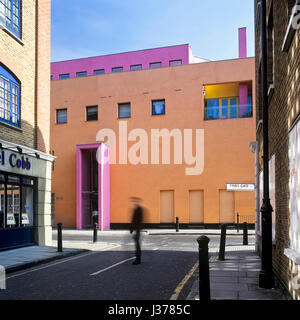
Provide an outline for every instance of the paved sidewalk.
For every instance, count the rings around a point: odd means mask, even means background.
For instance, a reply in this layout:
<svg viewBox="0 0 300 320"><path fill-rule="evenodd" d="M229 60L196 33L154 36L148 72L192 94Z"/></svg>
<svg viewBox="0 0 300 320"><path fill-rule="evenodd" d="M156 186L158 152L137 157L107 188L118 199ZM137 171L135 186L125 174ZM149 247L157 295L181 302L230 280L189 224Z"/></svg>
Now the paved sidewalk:
<svg viewBox="0 0 300 320"><path fill-rule="evenodd" d="M28 246L30 247L19 248L0 252L0 265L5 266L6 273L10 273L34 266L42 263L46 263L57 259L64 258L87 251L85 249L65 248L64 247L63 252L57 252L57 247L45 246Z"/></svg>
<svg viewBox="0 0 300 320"><path fill-rule="evenodd" d="M221 229L181 229L177 233L175 229L146 229L141 231L148 235L206 235L221 235ZM86 230L66 229L62 230L63 235L88 235L92 237L93 233L93 230ZM102 236L109 235L111 236L116 235L127 235L129 232L129 230L113 230L99 231L98 229L98 236ZM228 235L232 235L243 236L243 230L238 231L235 229L227 229L226 234ZM248 235L255 235L255 230L248 230ZM53 228L53 234L55 235L57 234L57 230Z"/></svg>
<svg viewBox="0 0 300 320"><path fill-rule="evenodd" d="M253 245L248 246L226 246L225 260L223 261L218 260L218 249L216 248L209 249L209 252L213 254L210 258L210 279L211 299L214 300L287 300L279 288L271 289L263 289L258 287L258 280L261 263L261 259L257 254ZM190 292L186 300L199 300L199 279L198 268L194 275L194 283Z"/></svg>

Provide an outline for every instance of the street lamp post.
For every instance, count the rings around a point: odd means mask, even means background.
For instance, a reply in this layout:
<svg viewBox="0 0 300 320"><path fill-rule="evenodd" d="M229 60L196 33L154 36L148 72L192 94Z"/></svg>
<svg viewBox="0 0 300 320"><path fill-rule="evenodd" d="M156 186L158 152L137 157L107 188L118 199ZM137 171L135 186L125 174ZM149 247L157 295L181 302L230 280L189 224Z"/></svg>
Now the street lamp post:
<svg viewBox="0 0 300 320"><path fill-rule="evenodd" d="M270 288L274 287L275 280L272 268L272 212L273 210L270 202L269 193L269 167L268 162L269 154L268 123L268 116L267 73L267 49L266 26L266 0L261 0L261 39L262 61L262 96L263 118L263 203L261 208L262 220L262 236L261 259L261 270L259 276L259 287L264 288Z"/></svg>

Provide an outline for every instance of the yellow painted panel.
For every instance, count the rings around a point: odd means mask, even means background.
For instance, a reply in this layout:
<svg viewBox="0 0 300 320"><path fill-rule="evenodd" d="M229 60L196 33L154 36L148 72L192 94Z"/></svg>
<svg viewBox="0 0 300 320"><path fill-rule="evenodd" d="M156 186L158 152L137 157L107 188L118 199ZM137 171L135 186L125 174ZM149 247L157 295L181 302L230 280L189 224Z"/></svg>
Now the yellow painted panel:
<svg viewBox="0 0 300 320"><path fill-rule="evenodd" d="M172 190L168 190L164 191L160 191L160 222L163 223L173 223L174 221L174 191Z"/></svg>
<svg viewBox="0 0 300 320"><path fill-rule="evenodd" d="M228 83L230 84L210 85L206 85L205 88L205 99L210 99L226 97L235 97L239 96L239 83Z"/></svg>
<svg viewBox="0 0 300 320"><path fill-rule="evenodd" d="M189 193L189 203L190 219L190 223L203 223L204 221L204 195L203 190L190 190Z"/></svg>
<svg viewBox="0 0 300 320"><path fill-rule="evenodd" d="M232 191L220 190L219 196L220 202L219 201L220 207L220 223L233 223L235 220L235 195L234 191Z"/></svg>

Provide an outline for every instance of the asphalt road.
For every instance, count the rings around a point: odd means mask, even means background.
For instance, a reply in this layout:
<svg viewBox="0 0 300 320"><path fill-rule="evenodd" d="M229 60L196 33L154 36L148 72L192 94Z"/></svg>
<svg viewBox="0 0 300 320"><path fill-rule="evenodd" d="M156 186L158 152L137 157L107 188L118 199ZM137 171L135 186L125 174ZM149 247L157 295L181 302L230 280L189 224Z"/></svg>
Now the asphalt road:
<svg viewBox="0 0 300 320"><path fill-rule="evenodd" d="M70 300L78 299L85 300L169 300L177 288L178 299L185 299L192 284L191 281L182 282L186 275L191 275L191 270L198 260L198 253L197 236L171 235L147 235L143 237L142 248L142 265L131 265L134 258L134 244L131 238L120 236L107 236L100 240L111 244L111 249L104 251L94 251L42 265L7 275L6 290L0 290L0 300ZM227 245L241 244L242 236L227 236ZM219 236L210 236L210 248L219 246ZM249 237L250 242L254 242L254 237ZM84 237L80 240L85 241Z"/></svg>

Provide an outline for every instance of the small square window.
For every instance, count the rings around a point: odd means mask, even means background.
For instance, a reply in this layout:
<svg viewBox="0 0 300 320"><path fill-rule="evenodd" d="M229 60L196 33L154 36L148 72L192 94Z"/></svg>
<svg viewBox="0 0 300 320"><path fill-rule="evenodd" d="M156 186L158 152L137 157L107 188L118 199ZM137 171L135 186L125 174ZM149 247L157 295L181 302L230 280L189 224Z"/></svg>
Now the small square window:
<svg viewBox="0 0 300 320"><path fill-rule="evenodd" d="M66 79L70 78L70 77L69 73L65 74L61 74L59 75L59 79Z"/></svg>
<svg viewBox="0 0 300 320"><path fill-rule="evenodd" d="M67 123L67 109L60 109L56 110L56 123L59 124Z"/></svg>
<svg viewBox="0 0 300 320"><path fill-rule="evenodd" d="M103 69L97 69L99 70L94 70L94 75L98 75L106 73L105 72L105 70Z"/></svg>
<svg viewBox="0 0 300 320"><path fill-rule="evenodd" d="M182 65L182 60L170 60L169 62L169 66L175 66Z"/></svg>
<svg viewBox="0 0 300 320"><path fill-rule="evenodd" d="M112 68L112 73L122 72L123 71L123 67L116 67Z"/></svg>
<svg viewBox="0 0 300 320"><path fill-rule="evenodd" d="M131 71L140 70L142 70L142 64L137 64L139 65L131 65L130 68Z"/></svg>
<svg viewBox="0 0 300 320"><path fill-rule="evenodd" d="M121 103L123 104L118 104L118 118L130 118L131 116L131 107L130 103Z"/></svg>
<svg viewBox="0 0 300 320"><path fill-rule="evenodd" d="M98 106L88 106L90 107L86 107L86 121L97 121L98 119Z"/></svg>
<svg viewBox="0 0 300 320"><path fill-rule="evenodd" d="M151 68L160 68L161 66L161 62L152 62L154 63L150 63L149 66Z"/></svg>
<svg viewBox="0 0 300 320"><path fill-rule="evenodd" d="M85 71L81 71L83 72L78 72L76 73L76 77L83 77L87 76L87 72Z"/></svg>
<svg viewBox="0 0 300 320"><path fill-rule="evenodd" d="M154 100L156 101L152 101L152 115L161 115L165 114L165 100Z"/></svg>

